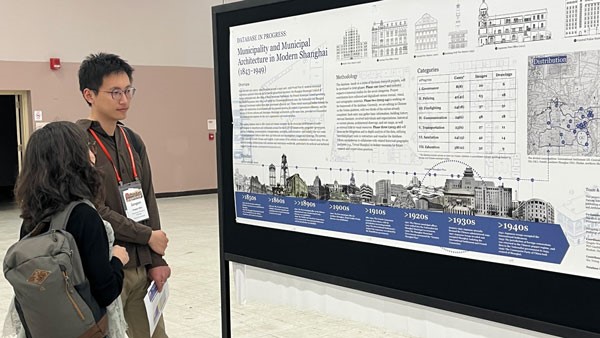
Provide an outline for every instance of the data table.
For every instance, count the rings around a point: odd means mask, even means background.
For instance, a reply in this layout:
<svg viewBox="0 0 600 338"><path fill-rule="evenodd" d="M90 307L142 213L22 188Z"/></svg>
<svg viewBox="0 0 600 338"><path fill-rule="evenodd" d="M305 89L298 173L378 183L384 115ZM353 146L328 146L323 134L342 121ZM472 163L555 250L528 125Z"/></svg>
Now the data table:
<svg viewBox="0 0 600 338"><path fill-rule="evenodd" d="M437 73L417 76L418 145L419 152L442 153L502 153L515 154L516 124L516 78L514 68L504 70L495 70L441 74Z"/></svg>

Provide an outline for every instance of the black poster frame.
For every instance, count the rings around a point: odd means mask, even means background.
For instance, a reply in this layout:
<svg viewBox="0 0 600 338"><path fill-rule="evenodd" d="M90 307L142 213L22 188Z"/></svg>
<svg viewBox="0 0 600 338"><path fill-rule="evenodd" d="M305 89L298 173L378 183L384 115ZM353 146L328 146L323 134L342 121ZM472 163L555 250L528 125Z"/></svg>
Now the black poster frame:
<svg viewBox="0 0 600 338"><path fill-rule="evenodd" d="M558 273L403 249L237 223L235 216L233 173L232 122L229 68L229 27L376 1L360 0L247 0L213 7L213 34L217 123L218 195L219 201L222 332L224 337L231 337L229 273L229 262L237 262L275 271L441 309L545 333L568 337L600 337L600 321L594 306L600 298L600 280Z"/></svg>

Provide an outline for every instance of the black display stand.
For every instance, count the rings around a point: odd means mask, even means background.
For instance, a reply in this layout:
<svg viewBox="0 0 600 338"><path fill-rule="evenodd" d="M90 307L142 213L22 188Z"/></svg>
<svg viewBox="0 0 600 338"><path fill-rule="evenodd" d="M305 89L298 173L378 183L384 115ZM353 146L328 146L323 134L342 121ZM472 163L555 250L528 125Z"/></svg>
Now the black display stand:
<svg viewBox="0 0 600 338"><path fill-rule="evenodd" d="M600 337L600 325L598 305L600 300L600 281L595 279L421 252L365 243L236 223L234 200L232 138L232 118L230 93L229 44L229 27L364 3L373 1L343 0L292 0L284 1L248 0L213 7L213 29L216 103L218 128L217 137L220 234L220 250L222 317L222 337L231 337L229 262L236 262L402 300L550 334L567 337Z"/></svg>

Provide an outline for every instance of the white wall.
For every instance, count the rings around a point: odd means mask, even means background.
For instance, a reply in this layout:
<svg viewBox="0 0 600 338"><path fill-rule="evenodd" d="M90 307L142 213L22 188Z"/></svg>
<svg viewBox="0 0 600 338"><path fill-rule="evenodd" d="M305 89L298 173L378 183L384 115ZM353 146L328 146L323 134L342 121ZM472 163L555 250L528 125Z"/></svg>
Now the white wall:
<svg viewBox="0 0 600 338"><path fill-rule="evenodd" d="M91 52L108 51L121 55L133 65L213 67L212 40L212 6L235 1L227 0L175 0L171 1L149 0L107 0L99 1L77 0L30 0L26 1L2 1L0 15L0 61L46 61L51 57L59 57L64 62L79 62Z"/></svg>
<svg viewBox="0 0 600 338"><path fill-rule="evenodd" d="M463 315L350 289L241 264L233 263L232 268L236 294L231 297L240 304L253 301L287 306L305 311L317 311L336 317L353 320L398 333L403 337L430 338L552 338L553 336Z"/></svg>

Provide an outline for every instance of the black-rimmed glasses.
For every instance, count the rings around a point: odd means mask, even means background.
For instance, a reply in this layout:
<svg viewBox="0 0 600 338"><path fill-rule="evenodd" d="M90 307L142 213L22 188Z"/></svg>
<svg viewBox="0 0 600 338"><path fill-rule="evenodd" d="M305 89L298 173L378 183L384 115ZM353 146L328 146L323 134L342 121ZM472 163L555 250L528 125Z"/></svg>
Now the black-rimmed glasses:
<svg viewBox="0 0 600 338"><path fill-rule="evenodd" d="M136 88L132 87L128 87L128 88L124 90L118 89L114 89L110 91L99 91L101 92L110 93L113 100L118 101L121 99L123 94L129 99L132 99L135 94L136 90Z"/></svg>

